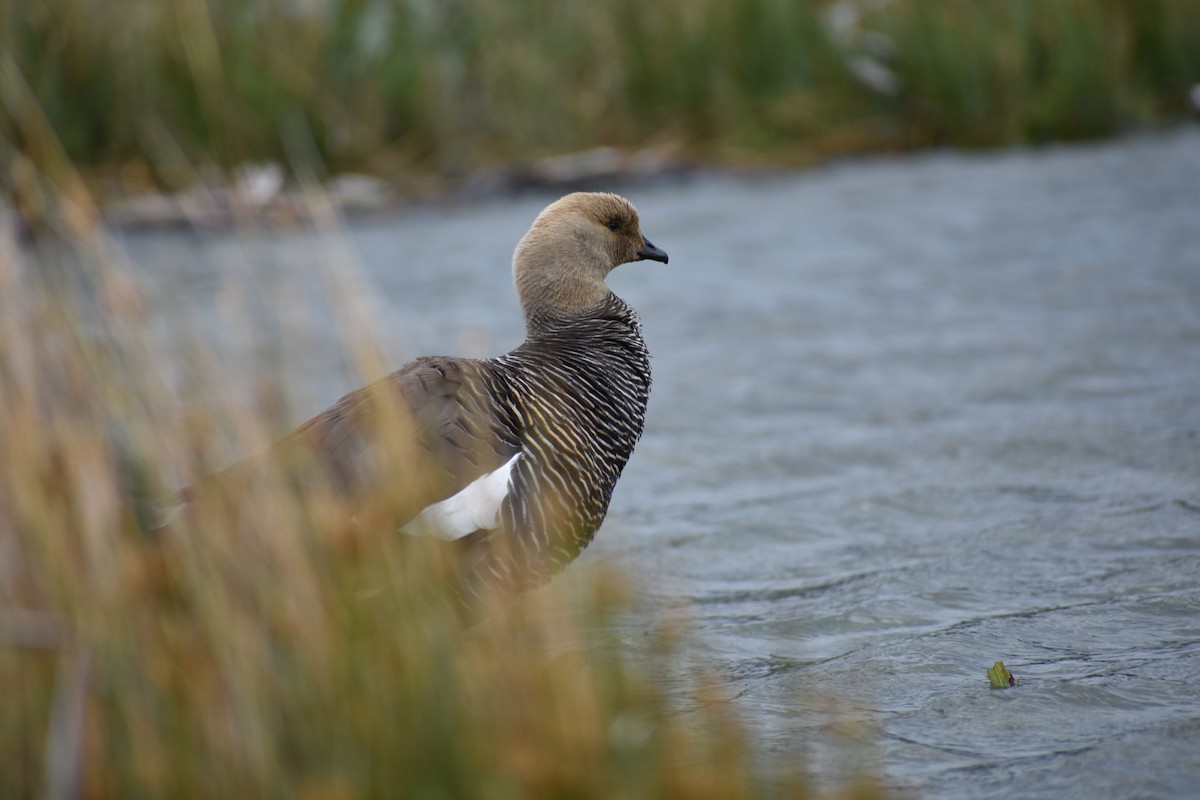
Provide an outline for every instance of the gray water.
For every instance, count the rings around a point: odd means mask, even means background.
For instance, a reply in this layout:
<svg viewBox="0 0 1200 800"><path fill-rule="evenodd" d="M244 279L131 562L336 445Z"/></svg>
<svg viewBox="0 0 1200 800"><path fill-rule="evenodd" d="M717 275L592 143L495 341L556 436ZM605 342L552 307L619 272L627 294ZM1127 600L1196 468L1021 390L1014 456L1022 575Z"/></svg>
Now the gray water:
<svg viewBox="0 0 1200 800"><path fill-rule="evenodd" d="M820 784L837 785L862 767L881 773L885 785L930 798L1195 797L1200 787L1200 133L1193 129L1108 143L989 154L938 153L898 159L867 159L773 177L709 176L626 191L641 209L644 232L671 255L670 266L647 262L618 269L609 283L641 313L656 375L647 429L614 497L608 521L584 561L615 560L633 569L650 608L691 618L697 651L722 676L764 757L799 755ZM489 354L517 345L523 331L508 272L511 248L549 196L531 196L483 204L413 211L388 220L352 224L342 244L299 234L248 248L246 237L203 239L164 233L126 237L124 245L164 301L208 331L236 371L283 366L300 421L354 386L323 298L340 292L359 304L392 364L421 353ZM276 328L247 331L234 312L259 302L226 287L230 270L296 299ZM1001 658L1021 681L1012 690L988 690L985 671ZM358 266L329 280L318 266L340 261Z"/></svg>

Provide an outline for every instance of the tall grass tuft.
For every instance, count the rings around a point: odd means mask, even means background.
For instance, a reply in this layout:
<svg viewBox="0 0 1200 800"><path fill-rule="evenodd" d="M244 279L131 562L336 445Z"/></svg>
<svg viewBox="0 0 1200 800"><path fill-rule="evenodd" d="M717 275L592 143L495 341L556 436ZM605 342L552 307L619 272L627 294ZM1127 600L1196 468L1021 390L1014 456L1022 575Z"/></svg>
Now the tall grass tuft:
<svg viewBox="0 0 1200 800"><path fill-rule="evenodd" d="M806 154L948 142L983 145L1102 135L1125 125L1186 116L1188 88L1200 80L1200 6L1192 0L841 0L659 0L653 3L528 0L317 0L313 2L205 0L148 3L137 0L8 0L0 4L1 134L20 151L36 150L38 136L21 123L16 84L26 83L72 158L89 165L144 165L125 175L172 185L192 179L178 158L232 167L249 160L303 161L302 168L363 169L390 176L415 170L455 176L486 166L601 145L671 144L707 158L793 160ZM872 61L877 80L864 80L863 60Z"/></svg>
<svg viewBox="0 0 1200 800"><path fill-rule="evenodd" d="M155 501L166 488L195 481L234 452L251 453L278 435L275 400L234 386L197 342L182 350L151 335L152 310L118 251L70 197L59 197L58 237L23 248L5 231L0 246L0 587L0 796L109 797L746 797L778 791L801 797L802 784L768 777L716 683L681 661L680 630L667 624L635 643L617 638L634 598L612 570L581 568L466 628L442 578L447 565L419 542L375 527L360 507L357 525L333 494L271 475L212 496L158 531ZM377 369L369 351L355 355L366 371Z"/></svg>

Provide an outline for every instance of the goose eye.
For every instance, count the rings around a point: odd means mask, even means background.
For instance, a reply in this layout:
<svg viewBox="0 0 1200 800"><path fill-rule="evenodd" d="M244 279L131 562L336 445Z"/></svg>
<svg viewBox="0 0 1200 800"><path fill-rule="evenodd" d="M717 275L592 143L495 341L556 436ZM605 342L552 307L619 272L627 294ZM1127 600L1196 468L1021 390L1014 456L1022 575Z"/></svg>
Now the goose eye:
<svg viewBox="0 0 1200 800"><path fill-rule="evenodd" d="M621 227L620 223L616 220L612 220L608 222L607 227L614 232L619 231Z"/></svg>

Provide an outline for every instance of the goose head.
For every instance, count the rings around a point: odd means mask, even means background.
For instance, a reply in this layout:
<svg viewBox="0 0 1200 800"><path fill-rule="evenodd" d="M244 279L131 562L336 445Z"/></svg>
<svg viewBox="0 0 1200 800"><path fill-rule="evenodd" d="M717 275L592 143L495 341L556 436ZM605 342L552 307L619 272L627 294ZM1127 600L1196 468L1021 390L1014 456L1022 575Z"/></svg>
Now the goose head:
<svg viewBox="0 0 1200 800"><path fill-rule="evenodd" d="M642 260L668 261L667 253L652 244L642 233L636 208L626 199L615 194L579 192L567 195L544 209L518 244L513 257L514 282L528 323L546 314L561 316L584 314L603 303L609 294L605 279L612 270L622 264Z"/></svg>

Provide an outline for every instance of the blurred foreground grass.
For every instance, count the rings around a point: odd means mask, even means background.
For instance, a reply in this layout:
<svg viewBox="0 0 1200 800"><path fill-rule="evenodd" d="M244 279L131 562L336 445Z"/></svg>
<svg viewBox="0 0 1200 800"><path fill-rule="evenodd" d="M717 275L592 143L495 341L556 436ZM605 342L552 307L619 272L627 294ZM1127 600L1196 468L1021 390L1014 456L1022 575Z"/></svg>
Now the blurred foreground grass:
<svg viewBox="0 0 1200 800"><path fill-rule="evenodd" d="M316 483L299 493L281 475L229 490L162 533L149 532L148 502L166 485L191 482L229 456L257 451L288 425L270 391L244 390L193 341L189 351L151 335L151 308L109 239L65 198L58 240L19 248L10 232L0 238L0 681L0 797L415 797L694 797L805 796L796 764L764 764L713 680L687 661L674 623L628 636L633 596L611 570L575 566L550 585L465 630L444 587L445 555L412 538L348 522L350 511ZM380 369L366 347L354 356L368 375ZM345 279L350 265L332 263L329 274Z"/></svg>
<svg viewBox="0 0 1200 800"><path fill-rule="evenodd" d="M78 164L124 167L125 178L177 186L191 180L189 165L274 160L308 168L368 171L390 177L414 171L453 177L486 166L604 145L666 145L703 158L796 161L827 153L936 144L987 145L1098 136L1128 125L1188 115L1188 89L1200 80L1200 3L1190 0L687 0L588 2L581 0L297 0L143 2L139 0L3 0L0 30L0 123L8 161L20 150L38 162L44 138L52 130Z"/></svg>

